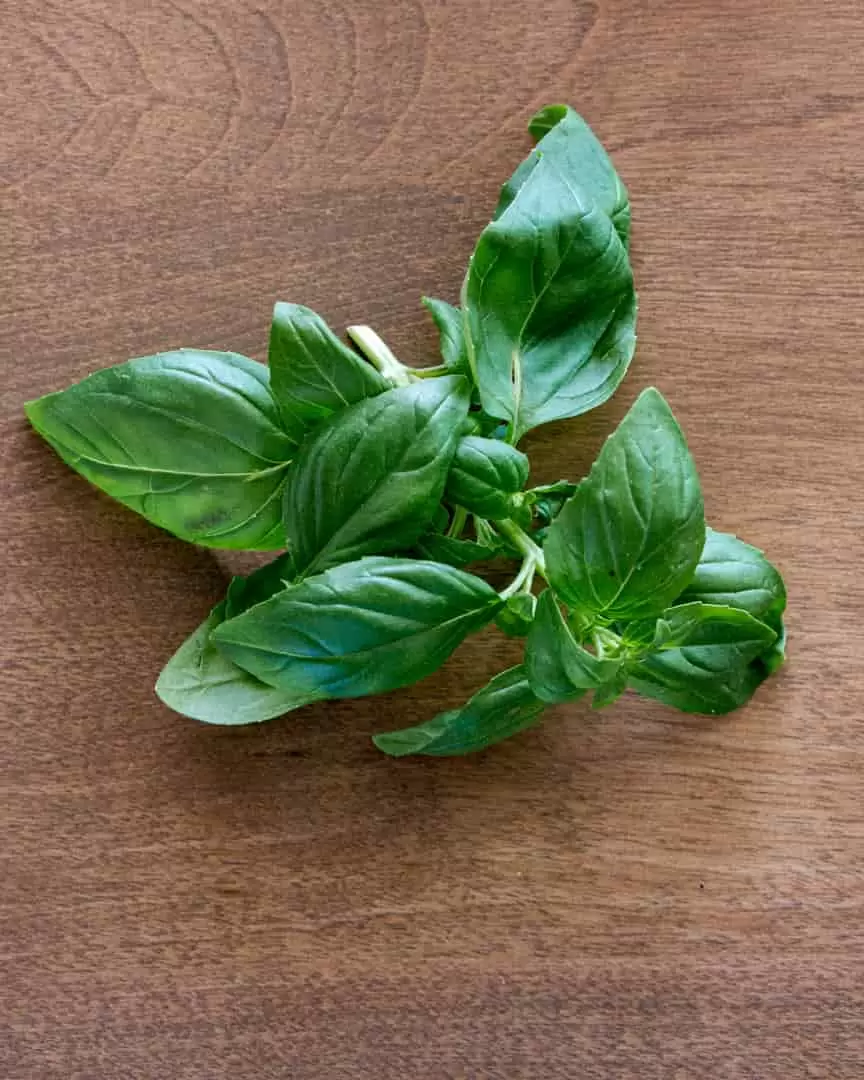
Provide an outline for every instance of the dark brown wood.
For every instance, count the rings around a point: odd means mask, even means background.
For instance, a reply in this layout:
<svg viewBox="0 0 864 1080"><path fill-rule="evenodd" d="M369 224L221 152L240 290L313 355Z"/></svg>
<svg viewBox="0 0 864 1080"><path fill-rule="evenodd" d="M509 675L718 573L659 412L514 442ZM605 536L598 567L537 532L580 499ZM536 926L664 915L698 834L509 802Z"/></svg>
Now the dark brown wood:
<svg viewBox="0 0 864 1080"><path fill-rule="evenodd" d="M6 0L0 42L3 663L0 735L0 1075L6 1080L437 1080L855 1079L864 1076L862 517L861 277L864 242L864 25L860 0L546 0L534 6L512 0L285 0ZM538 105L569 100L596 126L632 190L641 314L639 355L619 396L589 417L541 430L529 440L538 479L578 475L641 387L659 384L680 417L701 467L711 521L765 547L784 569L790 592L791 662L747 709L719 723L688 720L629 697L598 717L576 704L499 749L466 760L390 762L370 746L369 731L418 720L461 698L515 653L493 632L467 645L435 681L386 698L325 706L249 731L213 730L172 716L151 693L160 664L217 598L235 561L182 545L96 494L25 429L20 403L125 357L183 344L230 348L262 358L275 297L316 306L336 325L368 320L409 360L431 362L435 337L417 301L424 291L455 299L466 258L505 177L528 147L524 123Z"/></svg>

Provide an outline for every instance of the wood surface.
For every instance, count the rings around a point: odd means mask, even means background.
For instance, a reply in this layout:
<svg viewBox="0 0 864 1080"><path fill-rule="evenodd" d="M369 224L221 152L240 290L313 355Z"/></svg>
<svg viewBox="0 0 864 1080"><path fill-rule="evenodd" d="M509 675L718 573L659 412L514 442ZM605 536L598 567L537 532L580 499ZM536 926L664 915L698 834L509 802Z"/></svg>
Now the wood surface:
<svg viewBox="0 0 864 1080"><path fill-rule="evenodd" d="M795 1080L864 1078L864 662L862 658L862 264L864 260L864 10L860 0L497 0L3 0L0 40L0 344L2 412L3 616L0 749L0 1076L5 1080L520 1080ZM432 363L436 339L418 300L424 291L456 299L465 262L503 181L529 147L524 125L537 106L562 99L578 107L604 139L631 190L641 311L638 355L618 396L588 417L544 428L527 441L537 480L579 476L642 386L658 384L676 409L701 469L710 521L768 550L789 583L790 663L743 711L719 722L685 718L630 696L599 716L577 703L503 746L470 759L389 761L370 745L370 731L414 722L460 700L514 655L513 645L491 631L465 646L436 679L385 698L319 706L258 728L218 731L171 715L151 692L159 666L218 598L238 561L180 544L93 491L27 430L20 404L113 362L178 345L222 347L264 358L271 305L277 297L312 305L337 326L368 321L410 362Z"/></svg>

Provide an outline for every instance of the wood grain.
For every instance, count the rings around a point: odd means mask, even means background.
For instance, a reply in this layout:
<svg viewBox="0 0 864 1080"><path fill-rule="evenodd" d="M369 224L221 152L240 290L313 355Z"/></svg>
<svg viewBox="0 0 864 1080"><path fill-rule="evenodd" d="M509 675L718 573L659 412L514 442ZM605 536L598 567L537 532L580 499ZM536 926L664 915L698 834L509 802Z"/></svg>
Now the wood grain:
<svg viewBox="0 0 864 1080"><path fill-rule="evenodd" d="M864 666L861 661L862 421L864 22L860 0L544 0L533 6L511 0L125 0L5 0L0 56L3 660L0 737L0 1075L6 1080L439 1080L855 1079L864 1076ZM630 696L599 717L576 704L503 747L465 761L388 761L370 746L369 731L414 722L461 698L514 651L492 632L467 645L432 683L380 699L324 706L253 730L214 731L168 714L151 693L159 665L218 597L233 562L177 543L90 490L24 428L21 402L123 358L181 344L226 347L262 358L275 297L311 304L337 325L368 320L408 359L428 363L436 346L417 298L425 291L455 299L465 261L503 180L527 148L524 122L538 105L571 101L601 133L633 193L635 262L642 302L638 358L620 395L588 418L540 430L529 442L537 480L578 475L642 386L659 384L682 420L701 468L711 521L769 550L790 585L791 663L745 710L719 723L685 720Z"/></svg>

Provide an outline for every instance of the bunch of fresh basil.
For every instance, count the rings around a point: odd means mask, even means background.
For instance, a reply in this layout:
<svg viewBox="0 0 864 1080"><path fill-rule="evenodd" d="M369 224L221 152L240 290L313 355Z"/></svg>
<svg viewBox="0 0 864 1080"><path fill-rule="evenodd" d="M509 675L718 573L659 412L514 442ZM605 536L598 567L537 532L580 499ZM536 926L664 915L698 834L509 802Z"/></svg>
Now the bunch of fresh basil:
<svg viewBox="0 0 864 1080"><path fill-rule="evenodd" d="M266 366L234 354L186 350L131 360L25 406L30 422L67 463L108 494L185 541L220 548L284 551L249 576L233 578L226 596L168 662L156 685L163 702L186 716L221 725L259 722L315 701L387 692L431 675L468 635L492 623L525 641L524 663L499 674L462 706L416 727L374 736L385 753L445 755L476 751L536 723L547 706L591 693L595 709L613 702L627 687L687 712L721 714L742 705L783 659L785 590L780 575L760 552L731 535L706 529L700 483L685 440L666 402L654 388L642 393L582 481L527 488L529 462L514 444L538 424L580 414L608 400L626 373L635 345L636 298L629 257L630 207L626 190L589 126L567 106L542 109L529 126L538 145L509 180L469 262L459 309L435 298L424 300L440 332L443 364L427 370L403 366L368 326L348 329L356 349L346 346L313 311L295 304L276 304ZM500 592L463 567L495 556L519 559L512 583Z"/></svg>

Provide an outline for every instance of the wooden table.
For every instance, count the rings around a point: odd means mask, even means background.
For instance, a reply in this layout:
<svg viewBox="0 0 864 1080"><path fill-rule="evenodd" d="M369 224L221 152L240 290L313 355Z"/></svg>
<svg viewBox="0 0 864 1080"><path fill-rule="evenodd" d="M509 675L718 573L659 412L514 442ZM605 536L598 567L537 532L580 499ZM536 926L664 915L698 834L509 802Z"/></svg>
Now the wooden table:
<svg viewBox="0 0 864 1080"><path fill-rule="evenodd" d="M318 0L22 0L4 5L0 120L3 598L0 848L0 1075L5 1080L439 1080L851 1079L864 1077L864 735L862 437L864 14L860 0L546 0L535 6L509 0ZM785 571L790 593L791 661L746 710L720 722L689 720L630 696L600 716L578 704L557 710L543 727L471 759L389 761L370 746L369 731L415 721L462 697L515 652L493 631L466 646L431 684L381 699L326 705L250 730L213 730L170 714L151 693L161 662L215 601L237 561L185 546L110 503L64 467L25 427L20 403L126 357L185 344L265 355L269 313L276 297L313 305L335 324L370 321L405 359L431 363L436 340L418 301L424 291L456 299L465 261L505 178L529 147L524 125L536 106L571 101L602 136L633 193L635 264L642 302L639 353L621 392L595 414L539 431L528 441L538 480L579 475L642 386L656 383L672 401L700 465L711 522L767 549Z"/></svg>

